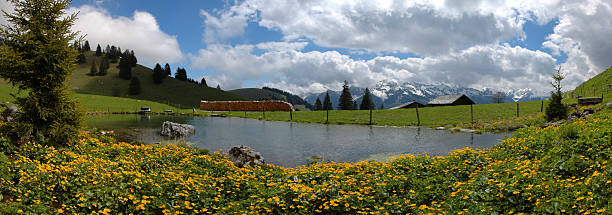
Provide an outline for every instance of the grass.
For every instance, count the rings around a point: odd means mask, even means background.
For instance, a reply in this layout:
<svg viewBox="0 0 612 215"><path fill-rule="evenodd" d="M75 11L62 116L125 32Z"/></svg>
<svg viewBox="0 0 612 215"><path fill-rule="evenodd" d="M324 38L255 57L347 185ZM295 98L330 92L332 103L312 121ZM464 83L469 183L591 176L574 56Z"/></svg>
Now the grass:
<svg viewBox="0 0 612 215"><path fill-rule="evenodd" d="M0 203L0 214L93 214L199 214L428 214L609 214L612 208L609 200L612 196L612 140L612 109L608 108L587 119L581 119L556 127L541 128L535 127L520 129L499 145L483 151L464 149L454 151L448 156L437 157L405 155L387 162L369 162L314 164L297 168L284 168L271 165L242 168L235 167L222 153L209 154L189 147L161 144L131 144L119 142L110 137L83 134L80 140L65 148L55 148L29 142L9 156L0 153L0 190L3 199ZM6 138L0 138L0 143L6 142Z"/></svg>
<svg viewBox="0 0 612 215"><path fill-rule="evenodd" d="M466 127L471 126L470 106L447 106L445 107L435 107L419 108L420 126L461 126ZM474 105L473 108L475 126L481 126L492 123L505 120L517 119L516 114L516 103L503 103L501 104L490 104ZM395 110L373 110L373 124L383 126L417 126L418 122L416 114L416 109L399 109ZM370 124L369 111L361 110L354 111L332 110L329 113L329 123L334 124ZM326 119L326 111L299 111L293 113L293 122L325 123ZM532 119L540 116L541 101L519 102L519 120ZM245 117L249 118L262 119L274 121L290 121L290 114L287 112L265 112L265 119L262 112L247 112ZM240 112L224 113L229 116L244 117L245 113ZM546 107L548 101L544 101L544 107Z"/></svg>
<svg viewBox="0 0 612 215"><path fill-rule="evenodd" d="M578 86L572 91L564 94L566 98L571 98L572 92L574 96L590 97L600 97L604 94L604 98L608 98L612 97L612 86L609 86L609 84L612 84L612 66L605 71L599 74Z"/></svg>
<svg viewBox="0 0 612 215"><path fill-rule="evenodd" d="M78 65L77 70L72 74L67 82L68 87L77 93L86 94L90 94L129 98L153 101L160 103L169 104L173 106L194 107L199 107L199 103L202 99L209 100L244 100L243 98L224 91L209 87L203 87L197 84L177 80L173 78L166 78L162 84L153 84L152 69L139 65L132 69L132 76L139 78L141 86L141 94L135 96L127 94L130 80L119 79L118 74L119 70L116 64L111 64L107 76L88 76L91 63L96 59L96 64L100 64L102 58L94 56L94 52L86 52L87 63Z"/></svg>

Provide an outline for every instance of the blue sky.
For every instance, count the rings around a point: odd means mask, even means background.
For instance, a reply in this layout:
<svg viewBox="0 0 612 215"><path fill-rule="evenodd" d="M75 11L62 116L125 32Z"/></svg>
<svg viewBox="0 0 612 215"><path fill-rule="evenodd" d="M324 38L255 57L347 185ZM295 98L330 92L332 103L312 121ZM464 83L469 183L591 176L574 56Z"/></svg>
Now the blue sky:
<svg viewBox="0 0 612 215"><path fill-rule="evenodd" d="M571 87L609 67L612 61L606 51L612 49L599 35L609 35L612 27L604 18L612 15L610 3L591 0L580 3L562 0L539 3L528 1L404 1L382 0L372 1L358 0L345 2L289 0L285 1L257 0L233 1L153 1L135 0L125 1L111 0L83 1L75 0L71 10L80 12L76 28L87 34L87 38L95 43L119 44L123 49L134 49L141 62L151 67L156 63L170 62L174 70L178 66L187 68L189 77L198 80L203 77L212 85L220 84L223 89L267 86L276 87L302 95L327 89L337 89L344 80L361 87L374 87L379 81L416 82L441 82L477 88L528 88L547 91L549 78L555 68L561 66L568 77L565 82ZM597 27L590 27L590 23L598 23Z"/></svg>

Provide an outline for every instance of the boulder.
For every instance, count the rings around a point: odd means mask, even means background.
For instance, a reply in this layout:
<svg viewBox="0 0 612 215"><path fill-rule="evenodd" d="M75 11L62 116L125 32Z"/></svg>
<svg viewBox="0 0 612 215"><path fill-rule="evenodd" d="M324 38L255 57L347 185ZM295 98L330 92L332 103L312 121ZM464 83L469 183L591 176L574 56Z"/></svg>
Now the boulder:
<svg viewBox="0 0 612 215"><path fill-rule="evenodd" d="M594 113L594 110L591 108L588 108L584 109L580 116L581 117L586 117L584 116L590 115Z"/></svg>
<svg viewBox="0 0 612 215"><path fill-rule="evenodd" d="M261 165L265 164L265 161L263 157L260 153L249 147L247 146L241 145L239 146L235 146L230 149L228 153L229 155L229 160L233 162L237 167L243 167L257 165Z"/></svg>
<svg viewBox="0 0 612 215"><path fill-rule="evenodd" d="M8 106L0 115L0 121L2 121L9 122L14 120L19 117L19 116L21 113L17 107L15 106Z"/></svg>
<svg viewBox="0 0 612 215"><path fill-rule="evenodd" d="M195 127L191 125L175 123L173 122L165 121L162 126L160 131L160 135L172 138L179 137L189 136L195 134Z"/></svg>
<svg viewBox="0 0 612 215"><path fill-rule="evenodd" d="M551 122L546 124L542 126L541 127L543 128L551 126L558 126L563 124L567 121L563 120L562 120L555 122Z"/></svg>

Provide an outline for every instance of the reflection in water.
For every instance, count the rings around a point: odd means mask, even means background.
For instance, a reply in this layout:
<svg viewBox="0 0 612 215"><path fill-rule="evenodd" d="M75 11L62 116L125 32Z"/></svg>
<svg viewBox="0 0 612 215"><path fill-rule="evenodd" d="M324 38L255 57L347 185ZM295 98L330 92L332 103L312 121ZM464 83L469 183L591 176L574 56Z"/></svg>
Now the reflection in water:
<svg viewBox="0 0 612 215"><path fill-rule="evenodd" d="M316 156L338 162L352 162L365 159L374 154L389 153L444 155L455 149L468 147L477 148L486 148L497 144L505 134L492 134L452 133L448 131L439 131L426 128L413 128L379 127L351 125L330 125L303 123L277 122L238 118L182 117L168 117L152 116L145 119L131 115L112 116L104 117L93 117L88 120L89 126L107 129L126 128L133 127L138 129L135 136L139 140L145 142L155 142L163 140L158 135L160 125L166 120L194 125L196 129L196 134L185 139L196 146L214 151L222 150L227 151L230 147L238 145L247 145L262 153L268 163L288 167L292 167L307 164L309 157Z"/></svg>

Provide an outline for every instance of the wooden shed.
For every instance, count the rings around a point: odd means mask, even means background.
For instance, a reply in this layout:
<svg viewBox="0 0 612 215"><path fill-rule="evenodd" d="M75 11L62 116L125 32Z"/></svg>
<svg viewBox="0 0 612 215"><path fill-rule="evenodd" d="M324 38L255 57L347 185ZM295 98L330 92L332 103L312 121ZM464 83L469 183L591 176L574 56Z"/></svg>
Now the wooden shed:
<svg viewBox="0 0 612 215"><path fill-rule="evenodd" d="M422 107L426 107L426 105L420 103L415 101L410 101L412 102L405 103L388 109L394 110L395 109L404 109L411 108Z"/></svg>
<svg viewBox="0 0 612 215"><path fill-rule="evenodd" d="M459 94L455 95L445 95L439 96L429 102L428 103L427 105L431 107L438 106L447 106L464 105L468 105L475 104L470 98L463 94Z"/></svg>

